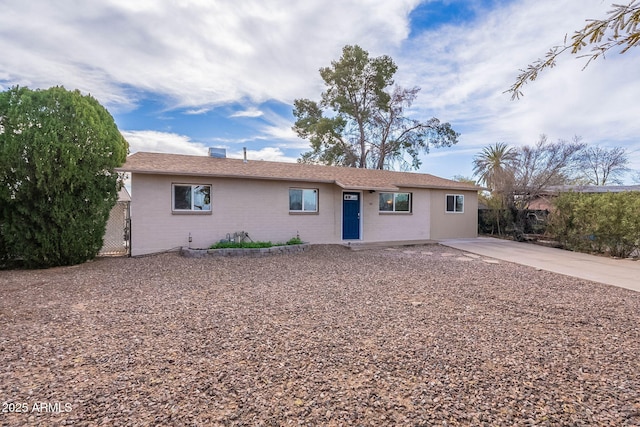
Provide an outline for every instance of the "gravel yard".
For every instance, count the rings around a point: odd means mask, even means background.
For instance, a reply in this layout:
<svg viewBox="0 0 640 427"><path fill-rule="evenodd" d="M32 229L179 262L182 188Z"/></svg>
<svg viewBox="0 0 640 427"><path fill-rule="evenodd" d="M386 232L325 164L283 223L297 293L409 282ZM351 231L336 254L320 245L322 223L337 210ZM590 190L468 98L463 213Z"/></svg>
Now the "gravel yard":
<svg viewBox="0 0 640 427"><path fill-rule="evenodd" d="M585 425L640 426L640 293L483 258L436 245L354 251L340 246L318 245L305 253L261 258L186 259L174 253L137 258L100 259L80 266L33 271L0 271L0 389L2 425L53 425L272 426L289 425L328 426Z"/></svg>

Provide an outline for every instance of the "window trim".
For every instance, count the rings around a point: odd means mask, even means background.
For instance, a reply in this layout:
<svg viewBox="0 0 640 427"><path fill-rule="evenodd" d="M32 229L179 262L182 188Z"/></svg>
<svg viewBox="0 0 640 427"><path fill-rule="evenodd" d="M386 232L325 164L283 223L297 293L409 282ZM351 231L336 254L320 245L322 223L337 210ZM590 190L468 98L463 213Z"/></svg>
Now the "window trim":
<svg viewBox="0 0 640 427"><path fill-rule="evenodd" d="M288 194L289 194L288 201L288 211L290 215L315 215L319 214L319 189L317 188L291 187L290 186ZM302 191L301 208L300 210L291 210L291 190L298 190ZM304 210L304 191L313 191L315 194L315 210Z"/></svg>
<svg viewBox="0 0 640 427"><path fill-rule="evenodd" d="M172 214L185 215L211 215L213 210L212 197L212 184L198 183L194 183L176 182L171 184L171 210ZM175 187L191 187L191 209L175 209ZM193 205L194 201L193 192L195 187L209 187L209 210L196 210Z"/></svg>
<svg viewBox="0 0 640 427"><path fill-rule="evenodd" d="M445 199L445 213L454 214L464 214L464 204L465 206L464 198L464 194L446 194ZM457 205L456 201L457 197L461 197L462 199L462 210L456 210ZM453 210L449 210L448 207L448 198L450 197L454 197Z"/></svg>
<svg viewBox="0 0 640 427"><path fill-rule="evenodd" d="M378 196L378 214L391 214L396 215L401 214L413 214L413 192L380 192ZM393 195L393 199L392 210L386 211L380 209L380 197L384 194L389 194ZM396 200L397 196L403 194L401 195L408 194L408 210L404 210L400 211L396 210Z"/></svg>

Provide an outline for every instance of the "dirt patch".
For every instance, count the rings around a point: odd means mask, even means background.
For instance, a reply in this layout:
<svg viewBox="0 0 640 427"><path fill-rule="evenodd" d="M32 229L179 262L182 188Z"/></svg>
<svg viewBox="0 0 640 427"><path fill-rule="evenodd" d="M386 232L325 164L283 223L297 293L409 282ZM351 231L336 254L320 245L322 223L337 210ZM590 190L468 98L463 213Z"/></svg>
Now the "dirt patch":
<svg viewBox="0 0 640 427"><path fill-rule="evenodd" d="M34 271L0 271L0 397L3 403L1 425L289 425L640 425L640 293L501 262L496 265L452 249L432 245L402 250L351 251L339 246L313 246L308 252L280 257L191 259L172 254L135 258L106 258L76 267Z"/></svg>

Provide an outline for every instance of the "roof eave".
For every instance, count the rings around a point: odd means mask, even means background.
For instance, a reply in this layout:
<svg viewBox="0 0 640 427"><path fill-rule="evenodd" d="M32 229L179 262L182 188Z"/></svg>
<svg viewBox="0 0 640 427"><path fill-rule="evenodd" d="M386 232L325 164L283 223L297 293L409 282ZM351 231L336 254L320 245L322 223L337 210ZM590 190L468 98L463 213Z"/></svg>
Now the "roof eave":
<svg viewBox="0 0 640 427"><path fill-rule="evenodd" d="M308 178L286 177L252 176L229 174L221 174L202 172L176 171L165 171L167 170L160 171L156 170L134 169L121 167L114 170L117 172L126 172L138 174L153 175L163 175L186 176L211 177L217 178L240 179L262 180L285 181L306 182L335 184L335 180L313 179Z"/></svg>
<svg viewBox="0 0 640 427"><path fill-rule="evenodd" d="M336 180L335 184L345 190L364 191L392 192L397 191L401 188L393 185L377 186L379 185L354 185L346 184Z"/></svg>

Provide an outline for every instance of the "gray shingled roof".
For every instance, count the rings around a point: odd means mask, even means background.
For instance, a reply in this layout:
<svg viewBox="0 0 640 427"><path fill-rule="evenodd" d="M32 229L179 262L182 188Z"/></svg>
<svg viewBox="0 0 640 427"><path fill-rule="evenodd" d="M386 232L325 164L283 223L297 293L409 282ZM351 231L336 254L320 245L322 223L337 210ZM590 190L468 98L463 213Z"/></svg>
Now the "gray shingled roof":
<svg viewBox="0 0 640 427"><path fill-rule="evenodd" d="M477 190L481 188L470 184L441 178L428 174L409 172L400 172L380 170L290 163L235 159L158 153L138 152L129 156L123 166L117 171L148 174L202 176L251 179L280 180L325 183L333 183L345 189L362 190L395 191L400 187L469 190Z"/></svg>
<svg viewBox="0 0 640 427"><path fill-rule="evenodd" d="M619 192L634 191L640 191L640 185L608 185L604 186L586 185L558 185L556 186L549 186L543 189L542 193L549 194L554 194L566 192L593 193Z"/></svg>

